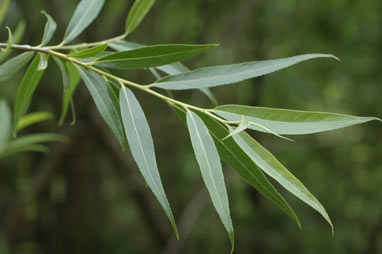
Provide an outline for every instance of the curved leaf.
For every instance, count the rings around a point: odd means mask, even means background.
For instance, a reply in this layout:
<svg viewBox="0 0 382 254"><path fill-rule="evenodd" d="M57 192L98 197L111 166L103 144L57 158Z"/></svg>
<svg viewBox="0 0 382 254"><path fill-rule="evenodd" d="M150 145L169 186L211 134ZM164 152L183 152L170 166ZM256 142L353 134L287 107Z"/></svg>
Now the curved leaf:
<svg viewBox="0 0 382 254"><path fill-rule="evenodd" d="M32 52L25 52L11 59L4 63L0 66L0 82L3 82L11 78L14 74L25 66L33 56L35 54Z"/></svg>
<svg viewBox="0 0 382 254"><path fill-rule="evenodd" d="M181 74L165 77L157 81L157 87L172 90L182 90L199 88L212 87L234 83L271 73L310 59L328 57L338 59L334 56L325 54L307 54L287 58L264 61L259 61L228 65L203 68Z"/></svg>
<svg viewBox="0 0 382 254"><path fill-rule="evenodd" d="M92 48L86 49L82 51L70 54L68 56L76 58L87 58L94 57L100 54L105 51L108 46L108 44L106 43Z"/></svg>
<svg viewBox="0 0 382 254"><path fill-rule="evenodd" d="M151 8L155 1L156 0L135 0L135 1L128 15L125 26L125 35L129 34L135 30L136 28L141 22Z"/></svg>
<svg viewBox="0 0 382 254"><path fill-rule="evenodd" d="M27 127L40 122L48 120L52 120L54 117L54 115L52 113L48 112L34 112L36 113L31 113L24 116L20 118L20 120L18 124L17 129L19 131Z"/></svg>
<svg viewBox="0 0 382 254"><path fill-rule="evenodd" d="M213 47L218 46L214 44L204 45L198 45L174 44L172 45L157 45L144 47L122 52L117 52L100 58L96 60L95 64L108 68L123 69L135 69L152 67L164 65L175 62L184 60L191 57L201 53Z"/></svg>
<svg viewBox="0 0 382 254"><path fill-rule="evenodd" d="M37 70L40 62L40 55L37 54L34 58L24 76L16 96L14 113L13 124L13 130L15 136L18 124L20 117L25 114L28 108L35 90L43 74L44 70Z"/></svg>
<svg viewBox="0 0 382 254"><path fill-rule="evenodd" d="M245 106L239 105L223 105L215 108L214 113L230 121L239 121L243 115L250 122L256 123L261 125L278 134L285 135L295 135L316 133L326 131L342 128L349 126L363 123L374 120L381 120L374 117L360 117L348 115L331 113L306 111L299 111L295 110ZM264 129L255 125L251 125L247 128L259 131L271 133Z"/></svg>
<svg viewBox="0 0 382 254"><path fill-rule="evenodd" d="M329 224L331 227L333 233L333 226L331 221L324 207L320 203L298 179L287 169L267 150L263 147L255 140L251 136L244 132L242 132L232 137L235 141L242 149L263 171L282 185L286 189L298 198L310 206L321 214Z"/></svg>
<svg viewBox="0 0 382 254"><path fill-rule="evenodd" d="M148 123L143 111L139 103L132 92L127 88L123 86L120 90L120 105L123 122L130 149L133 156L145 180L164 210L171 223L176 236L179 237L178 232L172 212L172 211L163 188L158 169L155 154L154 145Z"/></svg>
<svg viewBox="0 0 382 254"><path fill-rule="evenodd" d="M41 46L44 46L49 43L53 36L56 30L57 26L56 22L55 22L51 16L44 11L42 11L42 15L43 14L46 16L47 20L44 30L43 38L42 39Z"/></svg>
<svg viewBox="0 0 382 254"><path fill-rule="evenodd" d="M125 148L126 142L120 112L118 105L117 98L113 97L110 93L110 89L104 79L96 73L85 69L80 67L76 67L79 73L87 87L96 105L98 110L105 121L123 148Z"/></svg>
<svg viewBox="0 0 382 254"><path fill-rule="evenodd" d="M18 44L21 41L25 31L25 26L26 26L24 21L20 21L17 26L13 36L13 42L14 44ZM0 55L0 62L1 62L8 57L12 50L7 50L9 51L1 52Z"/></svg>
<svg viewBox="0 0 382 254"><path fill-rule="evenodd" d="M12 126L11 128L11 125L12 120L11 117L11 112L8 104L4 99L0 99L0 144L3 143L9 138Z"/></svg>
<svg viewBox="0 0 382 254"><path fill-rule="evenodd" d="M203 122L195 113L188 111L187 114L187 123L193 147L202 175L203 179L208 190L212 201L217 212L229 235L231 241L232 249L234 245L234 233L230 213L228 199L220 158L217 150L212 138L207 128Z"/></svg>
<svg viewBox="0 0 382 254"><path fill-rule="evenodd" d="M98 15L102 8L105 0L81 0L76 9L73 16L70 21L65 33L63 43L69 43L74 39L85 29L89 26Z"/></svg>

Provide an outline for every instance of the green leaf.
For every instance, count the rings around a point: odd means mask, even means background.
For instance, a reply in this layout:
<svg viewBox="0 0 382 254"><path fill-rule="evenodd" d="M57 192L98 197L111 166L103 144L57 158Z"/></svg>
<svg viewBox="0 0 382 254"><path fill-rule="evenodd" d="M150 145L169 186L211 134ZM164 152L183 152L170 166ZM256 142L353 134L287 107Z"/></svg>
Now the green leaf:
<svg viewBox="0 0 382 254"><path fill-rule="evenodd" d="M34 112L36 113L32 113L22 116L24 117L21 117L17 127L18 132L19 131L27 127L40 122L48 120L52 120L54 117L54 115L52 113L48 112Z"/></svg>
<svg viewBox="0 0 382 254"><path fill-rule="evenodd" d="M229 135L226 136L223 140L224 140L243 131L247 129L249 126L250 128L250 122L242 116L242 118L238 127L234 129L230 129L230 131Z"/></svg>
<svg viewBox="0 0 382 254"><path fill-rule="evenodd" d="M0 25L1 25L5 16L7 12L9 3L11 1L7 0L3 0L0 4Z"/></svg>
<svg viewBox="0 0 382 254"><path fill-rule="evenodd" d="M14 74L25 66L30 60L33 57L34 53L32 52L25 52L11 59L4 63L0 66L0 82L3 82L9 80Z"/></svg>
<svg viewBox="0 0 382 254"><path fill-rule="evenodd" d="M165 77L157 81L157 87L172 90L181 90L219 86L239 82L247 79L257 77L271 73L310 59L328 57L338 59L334 56L325 54L307 54L281 59L263 61L259 61L236 64L231 65L217 66L198 69L190 72Z"/></svg>
<svg viewBox="0 0 382 254"><path fill-rule="evenodd" d="M59 122L60 127L63 124L67 114L69 107L70 104L72 108L73 119L72 122L73 125L75 123L76 119L74 106L72 98L75 91L78 85L80 80L80 76L75 66L67 61L66 66L67 67L62 70L63 80L64 89L63 93L62 110ZM69 85L67 79L69 75ZM68 73L65 72L67 71Z"/></svg>
<svg viewBox="0 0 382 254"><path fill-rule="evenodd" d="M69 43L74 39L85 29L89 26L98 15L102 8L104 4L104 0L81 0L76 9L73 16L70 21L65 33L63 43Z"/></svg>
<svg viewBox="0 0 382 254"><path fill-rule="evenodd" d="M188 111L187 114L187 123L193 147L202 175L203 179L208 190L213 203L229 235L231 241L232 249L234 245L234 233L230 213L228 199L220 158L217 150L212 138L207 128L203 122L195 113Z"/></svg>
<svg viewBox="0 0 382 254"><path fill-rule="evenodd" d="M40 57L40 59L38 67L38 71L42 71L46 69L48 66L48 61L49 55L41 53L38 53Z"/></svg>
<svg viewBox="0 0 382 254"><path fill-rule="evenodd" d="M18 44L21 41L25 31L25 23L24 21L20 21L17 26L13 36L13 42L14 44ZM12 50L8 50L8 51L0 53L0 62L1 62L8 57Z"/></svg>
<svg viewBox="0 0 382 254"><path fill-rule="evenodd" d="M87 58L94 57L100 54L105 51L108 46L108 44L106 43L92 48L86 49L82 51L74 53L72 53L68 55L69 57L80 58Z"/></svg>
<svg viewBox="0 0 382 254"><path fill-rule="evenodd" d="M215 108L214 113L230 121L238 121L243 115L250 122L259 124L279 134L288 135L295 135L316 133L326 131L342 128L349 126L363 123L374 120L379 120L378 118L372 117L360 117L348 115L331 113L304 111L259 107L255 107L236 105L225 105ZM249 128L257 131L268 132L268 131L255 125L251 125Z"/></svg>
<svg viewBox="0 0 382 254"><path fill-rule="evenodd" d="M144 178L163 208L171 223L176 236L178 237L178 232L170 206L164 191L157 166L153 141L148 123L143 111L139 103L132 92L127 88L123 86L120 91L120 108L126 135L130 148L132 154Z"/></svg>
<svg viewBox="0 0 382 254"><path fill-rule="evenodd" d="M78 72L84 81L96 105L98 110L105 121L123 148L125 148L126 142L119 108L117 103L119 102L115 103L116 98L110 95L110 89L104 79L100 76L94 72L85 69L80 67L77 67Z"/></svg>
<svg viewBox="0 0 382 254"><path fill-rule="evenodd" d="M65 66L63 62L58 58L57 57L53 57L53 58L55 61L60 70L62 75L63 87L64 91L68 89L69 89L70 83L70 77L68 71Z"/></svg>
<svg viewBox="0 0 382 254"><path fill-rule="evenodd" d="M5 47L5 52L9 51L12 47L13 41L13 35L11 29L7 26L6 28L8 32L8 40L7 44L8 44L6 48Z"/></svg>
<svg viewBox="0 0 382 254"><path fill-rule="evenodd" d="M184 60L191 57L201 53L213 47L218 46L214 44L204 45L193 45L173 44L171 45L157 45L144 47L122 52L117 52L98 59L98 60L94 63L107 68L124 69L136 69L152 67L164 65L175 62Z"/></svg>
<svg viewBox="0 0 382 254"><path fill-rule="evenodd" d="M223 141L223 138L229 134L228 130L215 120L199 112L194 112L203 120L214 140L220 156L225 163L239 174L245 181L278 206L292 218L301 227L300 221L293 210L277 190L268 180L266 177L247 154L236 144L232 137L228 138ZM181 121L186 125L186 113L181 109L176 106L173 106L173 110Z"/></svg>
<svg viewBox="0 0 382 254"><path fill-rule="evenodd" d="M135 0L134 4L129 12L126 22L125 29L125 35L129 34L135 30L137 26L138 26L149 11L154 3L156 1L154 0Z"/></svg>
<svg viewBox="0 0 382 254"><path fill-rule="evenodd" d="M4 99L0 99L0 144L3 143L9 138L12 126L11 125L11 120L12 122L11 116L11 112L8 104Z"/></svg>
<svg viewBox="0 0 382 254"><path fill-rule="evenodd" d="M49 43L53 36L56 30L57 26L56 22L55 22L51 16L44 11L40 12L45 15L47 19L47 21L45 25L44 32L41 44L41 46L44 46Z"/></svg>
<svg viewBox="0 0 382 254"><path fill-rule="evenodd" d="M0 159L16 154L24 152L35 152L48 153L49 149L46 146L37 144L25 145L12 144L14 143L12 141L11 143L2 145L1 143L0 146Z"/></svg>
<svg viewBox="0 0 382 254"><path fill-rule="evenodd" d="M26 72L20 85L16 96L14 113L13 124L13 130L15 136L18 124L20 117L25 114L30 104L32 97L37 86L43 74L43 70L38 70L38 66L40 62L40 55L36 55L28 68L27 72Z"/></svg>
<svg viewBox="0 0 382 254"><path fill-rule="evenodd" d="M244 132L242 132L237 135L232 136L236 142L246 153L263 171L282 185L286 189L294 195L317 211L322 215L329 224L333 230L333 226L331 221L324 207L320 203L298 179L286 168L267 150L263 147L255 140L251 136Z"/></svg>

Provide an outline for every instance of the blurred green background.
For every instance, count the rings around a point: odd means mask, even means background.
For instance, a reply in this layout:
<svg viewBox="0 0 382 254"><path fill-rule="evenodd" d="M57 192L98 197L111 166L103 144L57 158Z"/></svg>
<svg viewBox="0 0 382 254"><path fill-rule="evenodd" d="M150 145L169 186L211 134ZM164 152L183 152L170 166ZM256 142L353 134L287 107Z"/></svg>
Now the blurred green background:
<svg viewBox="0 0 382 254"><path fill-rule="evenodd" d="M230 249L228 237L205 191L186 128L177 119L169 107L151 96L137 92L152 129L160 172L166 192L180 227L181 240L176 242L166 217L140 175L129 151L122 152L98 114L88 92L81 84L74 97L78 119L74 126L70 126L70 114L64 127L58 128L57 122L43 123L28 129L24 134L45 131L61 133L71 137L69 144L51 144L50 154L24 153L0 161L0 253L210 253L228 253ZM247 61L286 57L306 53L332 53L341 58L342 63L326 59L310 61L270 75L233 85L213 89L221 105L229 103L344 113L356 115L381 117L382 75L382 3L377 0L352 1L348 0L290 0L278 1L256 0L184 0L170 1L158 0L146 19L128 40L148 44L175 43L220 43L220 47L185 62L191 68ZM367 124L321 134L294 137L295 142L280 140L270 135L255 133L256 138L278 157L312 192L326 208L334 223L335 235L331 235L330 227L316 212L282 189L278 188L294 208L302 223L302 230L276 206L261 196L228 167L224 169L230 198L231 214L236 232L236 253L382 253L382 130L380 122L372 122ZM53 42L59 43L78 0L13 0L3 25L9 25L13 31L20 20L25 20L27 29L22 43L36 45L40 43L45 19L39 10L45 10L54 17L59 27ZM133 0L107 0L101 15L78 40L91 42L117 36L123 32L126 15ZM51 61L31 104L31 111L48 111L60 116L62 85L59 70ZM22 72L10 81L0 84L0 95L13 105L18 85L22 77ZM175 94L177 98L199 106L212 107L207 98L197 91L188 91ZM141 71L123 74L130 79L144 84L154 81L150 73ZM0 34L1 41L6 41L8 32L2 27Z"/></svg>

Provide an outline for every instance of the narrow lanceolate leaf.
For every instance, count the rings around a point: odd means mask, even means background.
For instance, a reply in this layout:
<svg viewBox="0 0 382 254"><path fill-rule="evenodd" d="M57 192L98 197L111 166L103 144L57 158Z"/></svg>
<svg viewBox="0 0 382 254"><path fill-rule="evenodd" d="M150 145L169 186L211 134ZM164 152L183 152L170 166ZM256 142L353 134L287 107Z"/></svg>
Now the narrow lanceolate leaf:
<svg viewBox="0 0 382 254"><path fill-rule="evenodd" d="M82 51L70 54L69 55L70 57L79 58L87 58L94 57L100 54L105 51L108 46L108 44L106 43L92 48L86 49Z"/></svg>
<svg viewBox="0 0 382 254"><path fill-rule="evenodd" d="M334 56L325 54L307 54L281 59L263 61L259 61L228 65L203 68L189 72L166 77L157 81L157 87L173 90L182 90L208 87L212 87L235 83L248 79L268 74L288 67L307 60L317 58L326 58L328 57L338 59Z"/></svg>
<svg viewBox="0 0 382 254"><path fill-rule="evenodd" d="M200 112L196 112L206 125L214 140L220 156L225 163L239 174L245 181L278 206L290 216L300 227L300 223L295 213L286 201L276 189L252 160L236 143L231 136L223 141L223 138L229 134L228 130L215 120ZM175 106L173 106L174 111L180 120L186 125L186 112Z"/></svg>
<svg viewBox="0 0 382 254"><path fill-rule="evenodd" d="M117 99L110 95L109 90L110 89L105 81L102 77L95 73L87 70L80 67L77 67L79 73L86 85L96 105L98 110L105 121L123 148L125 147L126 141L123 129L121 116L120 115L120 110L113 101Z"/></svg>
<svg viewBox="0 0 382 254"><path fill-rule="evenodd" d="M72 123L73 124L75 123L76 119L74 105L72 98L74 93L75 92L80 80L80 76L75 66L71 63L67 62L63 71L63 83L64 87L62 103L62 110L59 122L60 127L63 124L67 114L70 105L71 105L73 118ZM69 85L68 82L68 75L69 77Z"/></svg>
<svg viewBox="0 0 382 254"><path fill-rule="evenodd" d="M9 138L11 130L11 112L9 106L5 100L1 99L0 100L0 144L3 143Z"/></svg>
<svg viewBox="0 0 382 254"><path fill-rule="evenodd" d="M120 90L120 105L123 122L125 129L126 137L127 137L131 152L143 176L164 210L170 221L177 237L178 237L178 233L174 218L168 201L164 191L157 166L153 141L148 123L143 111L139 103L132 92L127 87L122 87Z"/></svg>
<svg viewBox="0 0 382 254"><path fill-rule="evenodd" d="M155 67L157 69L169 75L174 75L190 71L186 66L179 62L169 64ZM122 40L123 41L114 42L109 44L109 46L113 49L117 51L126 51L139 48L145 47L144 45L136 43L124 41ZM206 95L215 106L217 106L218 102L216 98L210 89L206 88L201 88L200 91ZM154 73L155 78L160 79L160 75L159 77L156 72L155 75Z"/></svg>
<svg viewBox="0 0 382 254"><path fill-rule="evenodd" d="M126 35L129 34L135 30L136 28L141 22L151 8L155 1L156 0L135 0L135 1L128 15L125 26L125 31Z"/></svg>
<svg viewBox="0 0 382 254"><path fill-rule="evenodd" d="M25 52L9 60L0 66L0 82L3 82L11 78L14 74L25 66L33 56L35 54L32 52Z"/></svg>
<svg viewBox="0 0 382 254"><path fill-rule="evenodd" d="M313 208L321 214L330 225L333 232L333 226L331 221L327 213L324 208L320 203L298 179L286 168L267 150L262 146L248 134L243 132L233 136L233 137L236 142L246 153L263 171L282 185L286 189L298 198Z"/></svg>
<svg viewBox="0 0 382 254"><path fill-rule="evenodd" d="M234 235L230 213L228 199L220 158L217 150L212 138L207 128L204 123L195 113L188 111L187 114L187 123L193 147L202 175L203 179L208 190L215 208L217 211L228 233L233 247Z"/></svg>
<svg viewBox="0 0 382 254"><path fill-rule="evenodd" d="M45 15L47 20L46 23L44 30L43 38L42 39L41 46L44 46L49 43L53 36L56 30L57 26L56 22L55 22L51 16L44 11L41 13Z"/></svg>
<svg viewBox="0 0 382 254"><path fill-rule="evenodd" d="M259 107L255 107L236 105L224 105L216 108L214 112L218 115L230 121L239 121L243 115L248 121L259 124L281 135L295 135L316 133L326 131L342 128L353 125L359 124L378 119L373 117L360 117L348 115L331 113L304 111ZM268 131L255 125L251 125L249 128L257 131L268 132Z"/></svg>
<svg viewBox="0 0 382 254"><path fill-rule="evenodd" d="M10 50L13 43L13 35L11 29L7 26L6 28L8 32L8 42L7 42L8 44L6 48L5 47L5 51L9 51Z"/></svg>
<svg viewBox="0 0 382 254"><path fill-rule="evenodd" d="M14 113L13 124L13 129L15 135L18 124L20 117L25 114L28 108L35 90L42 76L44 70L38 70L38 66L40 62L40 55L36 55L35 57L29 66L27 71L24 76L22 81L19 87L16 97Z"/></svg>
<svg viewBox="0 0 382 254"><path fill-rule="evenodd" d="M15 31L13 35L13 44L18 44L21 40L24 34L26 25L24 21L20 21L17 26ZM1 52L0 53L0 62L1 62L8 57L12 50L7 50L9 51Z"/></svg>
<svg viewBox="0 0 382 254"><path fill-rule="evenodd" d="M246 120L243 116L238 127L234 129L230 129L230 131L229 135L226 136L223 140L224 140L243 131L250 127L250 123L247 119Z"/></svg>
<svg viewBox="0 0 382 254"><path fill-rule="evenodd" d="M27 127L40 122L48 120L52 120L54 117L54 115L52 113L48 112L34 112L36 113L31 113L23 116L22 118L21 116L19 123L17 127L18 132L19 131Z"/></svg>
<svg viewBox="0 0 382 254"><path fill-rule="evenodd" d="M8 7L10 0L3 0L0 4L0 25L1 25L4 18L8 9Z"/></svg>
<svg viewBox="0 0 382 254"><path fill-rule="evenodd" d="M175 44L171 45L157 45L144 47L122 52L114 53L98 59L95 64L108 68L121 69L135 69L152 67L164 65L175 62L184 60L191 57L201 53L217 45L213 44L207 45L192 45Z"/></svg>
<svg viewBox="0 0 382 254"><path fill-rule="evenodd" d="M69 43L74 39L85 29L89 26L98 15L102 8L105 0L81 0L76 9L73 16L70 21L65 33L63 43Z"/></svg>

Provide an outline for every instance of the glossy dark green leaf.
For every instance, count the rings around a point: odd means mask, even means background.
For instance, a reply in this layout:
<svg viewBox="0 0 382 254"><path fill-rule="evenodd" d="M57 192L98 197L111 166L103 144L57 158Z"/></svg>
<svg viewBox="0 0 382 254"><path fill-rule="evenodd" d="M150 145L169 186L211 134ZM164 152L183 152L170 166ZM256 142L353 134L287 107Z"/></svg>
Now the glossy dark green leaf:
<svg viewBox="0 0 382 254"><path fill-rule="evenodd" d="M102 8L105 0L81 0L76 9L73 16L70 21L65 33L63 43L69 43L74 39L85 29L89 26L98 15Z"/></svg>
<svg viewBox="0 0 382 254"><path fill-rule="evenodd" d="M148 123L143 111L139 103L132 92L127 87L122 87L120 91L120 107L126 135L131 152L143 176L164 210L170 221L177 237L178 237L178 232L172 212L172 211L163 188L157 165L153 141Z"/></svg>
<svg viewBox="0 0 382 254"><path fill-rule="evenodd" d="M42 11L42 14L44 14L47 20L46 23L44 30L43 38L42 39L41 46L44 46L49 43L53 36L56 30L57 26L56 22L55 22L51 16L44 11Z"/></svg>
<svg viewBox="0 0 382 254"><path fill-rule="evenodd" d="M326 131L342 128L349 126L363 123L374 120L381 120L374 117L360 117L348 115L331 113L306 111L299 111L295 110L245 106L239 105L224 105L217 107L214 111L214 113L230 121L239 121L243 115L250 122L256 123L261 125L276 133L283 135L295 135L316 133ZM249 128L258 131L267 132L267 130L254 125L250 125Z"/></svg>
<svg viewBox="0 0 382 254"><path fill-rule="evenodd" d="M40 55L36 55L31 63L28 68L27 72L26 72L20 85L16 96L14 113L13 124L13 128L14 134L16 134L18 123L20 118L26 113L32 99L32 97L44 71L42 70L38 70L38 66L40 62Z"/></svg>
<svg viewBox="0 0 382 254"><path fill-rule="evenodd" d="M70 57L79 58L88 58L97 56L103 52L105 51L108 46L108 44L106 43L92 48L86 49L82 51L74 53L69 54Z"/></svg>
<svg viewBox="0 0 382 254"><path fill-rule="evenodd" d="M248 79L268 74L288 67L307 60L317 58L326 58L328 57L338 59L334 56L325 54L307 54L281 59L263 61L259 61L228 65L203 68L180 74L165 77L157 81L157 87L172 90L183 90L199 88L212 87L235 83Z"/></svg>
<svg viewBox="0 0 382 254"><path fill-rule="evenodd" d="M201 53L213 47L218 46L213 44L209 45L192 45L174 44L172 45L157 45L144 47L122 52L117 52L98 59L95 64L108 68L121 69L136 69L152 67L164 65L175 62L184 60L191 57Z"/></svg>
<svg viewBox="0 0 382 254"><path fill-rule="evenodd" d="M330 225L333 232L333 226L331 221L325 209L321 204L307 188L286 168L267 150L249 135L244 132L238 134L233 136L233 138L236 142L242 149L258 166L261 169L267 174L278 182L286 189L294 195L317 211L321 214Z"/></svg>
<svg viewBox="0 0 382 254"><path fill-rule="evenodd" d="M125 147L126 141L123 129L122 121L120 113L120 109L119 109L114 102L115 100L114 96L110 96L109 89L108 85L104 79L96 73L85 69L80 67L77 67L78 72L86 85L96 105L98 110L105 121L123 148Z"/></svg>
<svg viewBox="0 0 382 254"><path fill-rule="evenodd" d="M0 99L0 144L5 142L9 137L11 132L12 126L11 128L12 124L11 112L8 104L4 99Z"/></svg>
<svg viewBox="0 0 382 254"><path fill-rule="evenodd" d="M232 249L234 245L234 234L233 227L230 215L228 197L219 155L213 140L207 128L204 123L195 113L188 111L187 114L187 124L191 139L193 148L202 174L203 179L208 190L214 206L219 216L229 235L231 241Z"/></svg>
<svg viewBox="0 0 382 254"><path fill-rule="evenodd" d="M128 15L125 26L125 35L129 34L134 31L144 18L151 8L155 1L156 0L135 0L135 1Z"/></svg>
<svg viewBox="0 0 382 254"><path fill-rule="evenodd" d="M223 140L230 132L215 120L199 112L194 112L203 120L214 140L220 156L225 163L239 174L245 181L278 206L292 218L300 227L300 222L296 214L286 201L272 184L268 180L262 172L252 160L235 142L232 137ZM186 125L186 114L184 110L180 109L176 106L173 106L173 110L181 121Z"/></svg>
<svg viewBox="0 0 382 254"><path fill-rule="evenodd" d="M4 63L0 66L0 82L2 82L6 81L11 78L14 74L25 66L30 60L33 57L34 53L32 52L25 52L11 59Z"/></svg>

